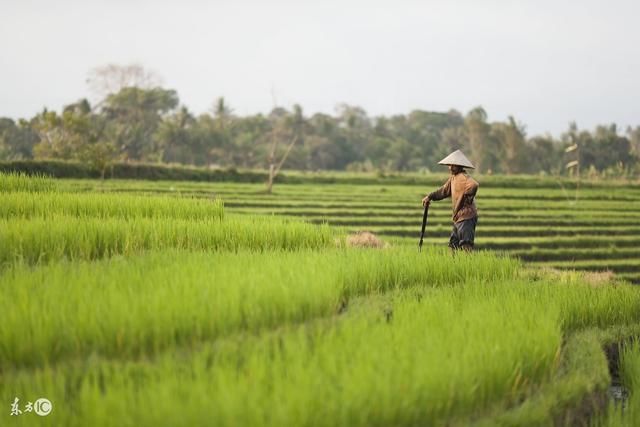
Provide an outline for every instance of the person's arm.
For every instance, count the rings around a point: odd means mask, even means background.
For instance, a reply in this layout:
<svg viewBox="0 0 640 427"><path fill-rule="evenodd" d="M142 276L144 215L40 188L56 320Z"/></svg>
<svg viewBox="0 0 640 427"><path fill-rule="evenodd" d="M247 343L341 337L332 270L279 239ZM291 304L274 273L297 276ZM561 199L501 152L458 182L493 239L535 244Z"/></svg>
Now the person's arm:
<svg viewBox="0 0 640 427"><path fill-rule="evenodd" d="M423 206L431 202L429 201L436 201L444 199L451 196L451 177L444 184L444 185L437 190L431 193L424 198L423 199Z"/></svg>
<svg viewBox="0 0 640 427"><path fill-rule="evenodd" d="M478 182L471 178L467 180L466 186L464 194L470 200L472 200L475 196L477 192L479 186Z"/></svg>
<svg viewBox="0 0 640 427"><path fill-rule="evenodd" d="M441 200L447 198L451 196L451 178L449 178L444 184L444 185L437 190L433 192L428 195L429 199L435 201Z"/></svg>

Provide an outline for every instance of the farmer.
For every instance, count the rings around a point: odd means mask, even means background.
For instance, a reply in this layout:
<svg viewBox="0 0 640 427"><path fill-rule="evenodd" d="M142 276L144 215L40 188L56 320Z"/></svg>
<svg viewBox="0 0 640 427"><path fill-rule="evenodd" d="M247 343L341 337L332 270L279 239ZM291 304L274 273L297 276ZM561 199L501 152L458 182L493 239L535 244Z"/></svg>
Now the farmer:
<svg viewBox="0 0 640 427"><path fill-rule="evenodd" d="M479 185L472 177L467 174L464 168L475 168L472 164L460 150L456 150L438 163L446 166L447 164L451 175L444 185L422 199L423 206L427 208L431 201L436 201L451 197L453 208L453 229L450 237L449 246L452 250L462 249L469 252L473 250L476 224L477 224L477 209L474 200Z"/></svg>

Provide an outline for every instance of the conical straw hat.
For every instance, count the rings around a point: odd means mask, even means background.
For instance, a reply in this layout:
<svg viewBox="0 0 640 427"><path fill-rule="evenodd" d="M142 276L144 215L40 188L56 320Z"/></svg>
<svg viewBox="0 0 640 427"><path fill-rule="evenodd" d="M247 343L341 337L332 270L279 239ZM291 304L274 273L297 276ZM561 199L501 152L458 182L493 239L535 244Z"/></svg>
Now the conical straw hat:
<svg viewBox="0 0 640 427"><path fill-rule="evenodd" d="M468 168L475 169L475 168L470 161L460 150L456 150L440 161L438 164L445 165L456 165Z"/></svg>

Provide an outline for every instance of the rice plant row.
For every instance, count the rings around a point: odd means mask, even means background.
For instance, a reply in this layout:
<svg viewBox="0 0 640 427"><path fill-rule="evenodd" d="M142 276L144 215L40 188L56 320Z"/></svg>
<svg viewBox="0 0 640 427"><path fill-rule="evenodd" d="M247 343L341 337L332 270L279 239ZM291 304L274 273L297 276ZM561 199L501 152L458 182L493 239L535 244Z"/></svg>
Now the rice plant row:
<svg viewBox="0 0 640 427"><path fill-rule="evenodd" d="M567 236L608 236L611 238L610 242L615 243L615 237L620 236L631 237L640 235L640 224L624 225L617 225L593 227L566 227L558 228L539 226L520 227L518 226L482 226L482 219L479 219L477 229L478 243L480 243L482 237L494 238L495 237L517 237L526 238L547 236L552 237ZM416 235L416 229L404 227L366 227L365 229L384 236L411 237ZM431 231L444 236L451 230L451 226L437 225ZM347 228L354 231L362 229L362 227L353 227Z"/></svg>
<svg viewBox="0 0 640 427"><path fill-rule="evenodd" d="M519 250L514 253L532 261L564 261L578 258L593 262L592 269L600 268L599 260L604 256L617 259L638 259L631 248L640 248L636 237L639 233L640 215L634 205L640 191L632 187L614 187L582 188L577 201L571 187L563 187L550 181L538 188L502 188L482 185L478 200L480 212L477 243L478 247L502 250ZM225 198L227 211L244 214L273 214L341 226L345 232L363 230L379 233L386 240L414 245L422 209L417 202L428 186L408 185L383 186L379 185L278 185L274 196L261 195L262 187L258 184L112 181L105 184L107 190L139 192L167 191L177 195L191 191L203 197L218 195ZM427 237L430 244L446 244L449 231L450 203L432 204ZM84 189L96 187L95 183L78 182L67 183L69 188L82 185ZM586 259L587 248L598 248L598 256ZM624 274L634 272L624 267L618 273ZM557 247L556 258L551 258L554 253L541 248L552 250ZM561 263L562 268L572 268L571 263ZM545 201L546 197L554 200Z"/></svg>
<svg viewBox="0 0 640 427"><path fill-rule="evenodd" d="M606 258L584 260L566 261L545 261L535 262L535 265L557 268L566 268L580 270L610 270L622 272L640 272L640 258L634 256L629 258L619 259L604 259Z"/></svg>
<svg viewBox="0 0 640 427"><path fill-rule="evenodd" d="M625 344L620 351L619 368L620 384L617 383L615 392L618 399L610 403L606 413L593 423L595 427L634 427L640 425L640 342L636 340Z"/></svg>
<svg viewBox="0 0 640 427"><path fill-rule="evenodd" d="M111 218L78 217L59 215L51 215L46 218L18 219L0 219L0 264L26 263L30 264L50 261L65 258L71 260L96 259L107 256L136 254L146 250L169 248L208 250L229 250L252 249L258 251L282 249L321 248L335 246L334 231L327 226L319 226L297 221L265 217L228 217L224 219L203 219L189 220L169 218L135 218L131 219Z"/></svg>
<svg viewBox="0 0 640 427"><path fill-rule="evenodd" d="M310 187L298 188L294 191L288 190L272 194L266 194L262 188L242 187L238 186L227 188L216 186L193 189L187 189L178 187L154 188L139 185L131 186L98 188L99 190L125 194L133 192L166 195L205 197L220 196L224 198L231 197L241 200L264 201L271 202L275 201L304 202L314 201L319 202L352 202L356 197L359 202L374 203L388 202L393 203L403 203L429 191L428 187L402 188L383 188L358 194L351 192L326 191L322 192L313 191ZM527 200L550 201L569 203L575 203L575 195L570 196L563 192L546 189L538 191L529 190L525 191L499 192L493 189L486 189L480 197L484 200L490 201L497 200ZM635 202L640 200L640 191L627 190L623 193L615 194L605 190L599 191L592 190L580 196L579 201ZM82 191L84 187L77 187L74 191Z"/></svg>
<svg viewBox="0 0 640 427"><path fill-rule="evenodd" d="M118 257L98 262L59 262L33 269L27 266L15 266L0 276L0 311L3 315L0 331L0 367L46 364L64 357L83 355L93 352L112 357L124 357L153 352L170 346L190 344L240 330L256 331L278 325L332 315L347 306L352 298L413 286L430 287L455 284L468 280L483 283L514 277L519 266L517 261L487 253L452 259L446 251L431 250L420 253L414 250L400 249L377 251L335 249L318 253L314 251L278 251L274 246L269 252L241 251L237 253L174 251L147 254L136 257Z"/></svg>
<svg viewBox="0 0 640 427"><path fill-rule="evenodd" d="M232 201L230 205L225 203L233 212L242 213L275 214L302 217L324 217L340 219L359 218L383 219L391 217L406 220L416 219L416 212L420 213L420 205L415 203L400 205L396 205L396 209L388 210L371 208L361 209L354 209L347 207L332 209L312 209L305 207L278 207L250 208L233 206ZM638 212L632 209L622 210L612 210L601 204L600 207L587 210L577 210L569 207L561 209L550 208L546 207L539 209L528 208L518 209L505 206L499 209L479 209L480 216L491 218L538 218L546 216L550 218L607 218L610 214L613 220L637 220L640 216ZM430 207L430 211L435 215L434 219L438 217L450 218L451 206L445 202L440 204L436 207Z"/></svg>
<svg viewBox="0 0 640 427"><path fill-rule="evenodd" d="M510 250L509 254L526 261L536 261L540 262L547 261L567 261L590 260L601 259L614 260L631 259L639 254L637 247L626 248L622 247L592 247L590 248L571 248L549 249L533 248L525 250Z"/></svg>
<svg viewBox="0 0 640 427"><path fill-rule="evenodd" d="M536 283L512 278L479 280L464 274L462 283L435 288L411 287L389 294L381 306L351 310L327 323L288 326L258 335L236 335L184 349L173 348L142 359L105 359L101 353L72 363L4 373L0 395L29 395L35 389L61 403L56 423L67 425L109 425L117 413L119 426L148 426L161 424L222 425L441 425L454 418L471 420L497 404L506 409L522 401L551 380L558 371L563 337L586 328L628 324L640 321L640 294L631 286L597 287L581 284L578 277L564 276L564 282L540 280ZM92 349L107 343L114 346L132 343L138 328L161 331L165 324L153 321L154 301L162 295L153 295L151 307L128 314L121 308L109 318L127 317L122 327L114 329L115 337L100 333L91 341ZM112 287L123 303L136 286L97 280L104 271L91 273L83 266L85 282L72 284L71 293L88 293L83 287L96 287L94 298L105 295ZM400 259L396 253L362 251L356 254L370 265L379 265L381 258ZM76 329L57 330L52 326L49 332L71 343L84 341ZM95 298L99 312L108 317L113 303L109 298ZM166 297L172 301L197 300L176 289ZM182 273L188 275L186 293L195 289L189 282L193 264L186 264ZM95 326L87 309L70 323L82 319ZM341 266L347 269L360 266L353 258ZM466 257L470 264L487 261L481 257ZM162 254L155 260L157 268L166 265ZM380 269L402 274L405 266L397 264L398 269ZM270 272L271 279L284 279L284 273ZM26 313L18 316L37 326L38 316L30 322ZM200 297L206 301L216 301L206 293ZM197 328L189 332L199 339ZM61 285L54 285L55 292L61 292ZM196 324L207 324L206 316ZM238 254L239 260L250 254ZM50 273L51 266L41 271Z"/></svg>
<svg viewBox="0 0 640 427"><path fill-rule="evenodd" d="M277 193L297 194L304 193L311 191L318 193L353 194L368 194L384 192L399 193L440 185L448 178L448 174L432 174L423 176L422 180L410 183L347 183L341 182L325 183L321 182L313 183L276 183ZM224 191L235 191L239 189L249 191L259 192L264 190L264 183L216 182L164 181L149 181L122 179L114 179L100 182L99 187L111 190L142 188L154 191L168 190L173 191L196 191L214 188ZM525 186L519 186L515 177L511 176L507 179L503 176L497 176L493 178L485 176L478 176L482 187L500 194L507 194L531 192L547 192L574 195L576 187L575 180L560 182L556 180L542 180L532 176L525 177L529 184ZM611 194L611 190L621 193L638 194L638 182L618 182L611 180L597 182L583 180L580 184L580 189L589 192ZM71 179L62 181L63 188L72 190L92 188L96 186L97 181Z"/></svg>
<svg viewBox="0 0 640 427"><path fill-rule="evenodd" d="M121 218L125 219L144 218L208 219L222 219L224 214L223 202L219 199L181 199L163 196L142 196L114 194L72 193L55 192L51 193L38 193L13 192L0 195L0 218L6 219L13 218L47 218L62 215L87 218Z"/></svg>
<svg viewBox="0 0 640 427"><path fill-rule="evenodd" d="M445 250L428 247L424 252L398 247L375 251L334 248L342 239L326 225L318 226L285 219L211 215L209 201L149 196L60 194L35 186L38 196L18 184L0 196L12 201L0 223L0 314L0 396L4 400L37 392L58 402L56 417L41 420L54 425L111 425L117 413L117 425L387 425L446 424L455 416L464 425L489 410L512 408L545 388L562 369L563 344L580 330L640 323L640 294L632 286L601 286L582 273L523 272L518 261L483 252L452 258ZM636 268L635 258L602 261L599 265ZM603 230L634 229L620 241L635 242L635 226L622 223ZM479 225L479 233L511 228ZM610 234L592 238L606 244ZM444 223L433 226L437 233L445 232ZM538 243L549 238L521 237ZM444 203L435 213L444 213L450 206ZM565 256L572 252L559 250L556 255ZM632 255L633 245L621 252ZM18 423L34 421L24 416Z"/></svg>
<svg viewBox="0 0 640 427"><path fill-rule="evenodd" d="M546 237L528 237L524 239L520 237L489 237L483 235L481 240L478 240L476 247L484 249L513 252L514 251L538 250L545 249L553 250L570 249L589 249L612 250L621 249L630 250L640 247L640 236L636 235L622 236L618 236L613 241L609 235L599 236L582 235L570 236ZM401 245L412 245L416 243L415 235L410 237L401 237L392 239L391 242ZM442 241L444 235L439 232L437 236L428 236L427 240L430 244L437 245L447 243Z"/></svg>
<svg viewBox="0 0 640 427"><path fill-rule="evenodd" d="M41 175L27 175L23 173L4 173L0 172L0 193L8 193L16 191L23 192L49 192L56 191L57 187L57 182L51 178Z"/></svg>
<svg viewBox="0 0 640 427"><path fill-rule="evenodd" d="M624 217L576 218L568 218L560 216L534 217L529 218L520 216L514 217L507 217L495 215L485 215L483 214L481 218L483 226L494 226L515 225L524 227L533 226L561 227L564 226L583 227L616 225L620 225L621 222L629 219ZM305 215L305 220L317 223L320 222L327 222L331 225L344 227L373 226L377 227L388 226L415 228L417 222L415 216L411 218L385 217L369 218L355 217L351 218L347 217L341 217L317 216ZM451 220L450 216L442 215L432 215L429 222L430 225L451 225ZM638 222L640 222L640 215L637 216Z"/></svg>
<svg viewBox="0 0 640 427"><path fill-rule="evenodd" d="M313 201L293 201L278 203L273 200L255 200L250 198L245 200L239 200L235 198L226 197L225 204L235 208L286 208L293 211L297 208L309 211L315 210L319 211L336 209L341 210L379 210L389 212L396 212L420 205L421 196L417 194L414 199L406 199L403 203L391 201L387 202L361 202L356 199L351 202L337 202L329 201L325 203ZM497 212L527 209L574 209L578 207L582 209L608 210L616 212L636 212L633 202L606 201L606 205L603 201L582 201L577 207L565 201L510 200L506 199L484 200L478 196L477 201L481 209L491 209ZM451 208L450 202L433 203L434 210L446 210Z"/></svg>
<svg viewBox="0 0 640 427"><path fill-rule="evenodd" d="M346 317L323 328L308 326L289 328L273 334L224 341L187 353L173 351L149 361L111 362L95 358L93 362L6 375L0 389L0 395L29 395L37 384L38 392L59 403L55 421L64 426L104 426L112 424L115 417L119 426L189 425L194 426L355 426L414 425L418 423L441 424L450 416L469 414L497 401L514 402L525 395L527 386L544 382L553 375L561 342L556 312L546 309L544 317L518 295L486 296L479 291L469 298L445 290L431 293L428 300L417 301L410 297L399 297L393 307L393 320L369 311L361 316Z"/></svg>

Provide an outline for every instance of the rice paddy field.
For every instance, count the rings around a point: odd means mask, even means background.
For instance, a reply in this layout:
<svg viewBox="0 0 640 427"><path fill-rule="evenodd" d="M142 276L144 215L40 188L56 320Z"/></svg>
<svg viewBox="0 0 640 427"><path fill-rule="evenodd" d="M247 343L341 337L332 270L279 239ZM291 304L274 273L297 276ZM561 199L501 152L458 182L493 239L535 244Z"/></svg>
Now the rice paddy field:
<svg viewBox="0 0 640 427"><path fill-rule="evenodd" d="M422 211L420 200L446 177L425 176L421 184L351 183L276 185L274 195L264 194L262 184L62 180L0 174L0 380L0 426L453 426L638 425L640 314L640 270L640 187L624 182L583 183L577 197L571 183L520 177L511 189L494 176L480 181L476 253L452 256L447 249L451 206L448 200L432 204L423 252L417 250ZM352 247L347 236L362 229L377 234L387 245L380 249ZM51 402L49 414L40 415L28 405L44 397Z"/></svg>
<svg viewBox="0 0 640 427"><path fill-rule="evenodd" d="M491 176L480 179L480 188L476 200L479 211L476 245L478 249L507 252L529 264L556 268L595 271L611 271L621 278L640 284L640 183L608 181L581 182L577 192L575 182L528 176L502 178ZM88 192L98 191L126 194L165 195L202 198L222 198L226 212L248 216L263 215L300 219L317 224L328 224L347 233L366 230L376 234L385 241L403 246L415 246L419 237L422 212L420 201L424 195L434 190L446 180L446 175L413 176L411 181L424 183L405 185L385 185L384 180L369 185L341 184L338 176L335 184L321 185L317 184L277 185L274 195L266 195L262 184L111 181L100 184L90 181L66 181L63 186L71 191ZM425 242L432 246L446 246L451 228L451 205L449 200L431 203Z"/></svg>

